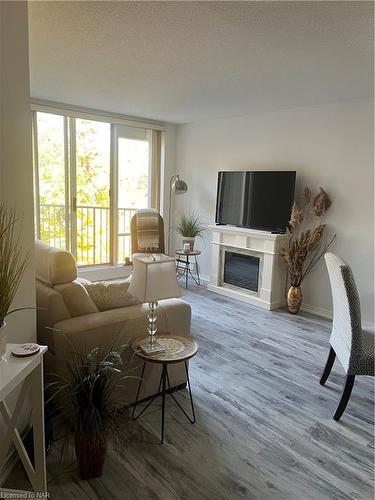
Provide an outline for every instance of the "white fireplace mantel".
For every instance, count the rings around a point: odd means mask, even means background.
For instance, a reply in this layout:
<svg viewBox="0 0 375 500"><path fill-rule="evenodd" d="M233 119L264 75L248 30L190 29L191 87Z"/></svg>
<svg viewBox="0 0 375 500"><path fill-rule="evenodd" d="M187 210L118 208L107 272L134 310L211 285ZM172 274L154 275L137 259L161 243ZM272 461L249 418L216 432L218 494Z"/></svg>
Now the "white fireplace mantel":
<svg viewBox="0 0 375 500"><path fill-rule="evenodd" d="M209 290L239 299L269 310L275 309L285 305L286 270L280 255L280 250L286 243L286 236L264 231L221 225L210 225L209 228L212 233L212 255L210 279L208 286ZM224 260L225 250L254 256L260 259L258 291L256 292L224 283Z"/></svg>

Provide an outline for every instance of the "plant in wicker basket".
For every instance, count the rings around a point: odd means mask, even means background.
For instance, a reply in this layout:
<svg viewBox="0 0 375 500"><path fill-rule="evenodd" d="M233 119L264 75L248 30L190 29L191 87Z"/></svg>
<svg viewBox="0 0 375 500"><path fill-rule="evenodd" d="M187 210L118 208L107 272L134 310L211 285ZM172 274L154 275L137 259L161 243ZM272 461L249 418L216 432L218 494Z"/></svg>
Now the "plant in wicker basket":
<svg viewBox="0 0 375 500"><path fill-rule="evenodd" d="M283 261L287 264L290 286L287 298L288 308L290 312L294 314L298 312L302 301L302 297L301 284L318 263L321 258L326 252L332 243L336 236L335 234L329 241L323 241L323 236L325 232L326 226L324 222L327 211L331 205L331 201L328 195L322 187L314 198L310 189L306 186L302 195L302 203L295 201L292 207L291 213L290 226L287 230L288 246L281 249L281 254Z"/></svg>

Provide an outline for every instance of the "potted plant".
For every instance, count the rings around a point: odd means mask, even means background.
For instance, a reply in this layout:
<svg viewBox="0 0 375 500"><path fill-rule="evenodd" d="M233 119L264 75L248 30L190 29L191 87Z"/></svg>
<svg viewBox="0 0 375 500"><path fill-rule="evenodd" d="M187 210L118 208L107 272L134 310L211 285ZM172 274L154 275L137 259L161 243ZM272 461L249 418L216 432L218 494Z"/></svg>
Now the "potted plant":
<svg viewBox="0 0 375 500"><path fill-rule="evenodd" d="M28 262L29 255L23 253L20 247L20 233L21 229L18 225L18 219L16 215L16 211L7 207L6 203L1 203L0 206L0 361L3 359L6 351L6 325L5 318L9 315L17 311L31 308L19 308L10 310L11 305L18 289Z"/></svg>
<svg viewBox="0 0 375 500"><path fill-rule="evenodd" d="M189 244L190 250L191 251L195 250L194 249L195 238L199 237L203 237L206 230L195 213L191 212L192 213L185 213L181 214L178 220L176 228L176 232L182 236L183 248L185 244Z"/></svg>
<svg viewBox="0 0 375 500"><path fill-rule="evenodd" d="M324 221L327 211L331 205L331 201L328 195L322 187L314 198L310 189L306 186L302 195L302 203L295 201L291 211L290 228L287 229L288 247L281 249L281 256L287 266L290 286L287 296L287 303L289 312L295 315L299 311L302 301L302 296L301 285L304 280L316 266L321 258L326 252L335 238L335 234L329 242L322 243L322 238L326 228Z"/></svg>
<svg viewBox="0 0 375 500"><path fill-rule="evenodd" d="M122 361L120 350L112 347L106 350L97 348L85 353L78 353L74 351L66 363L67 371L67 377L46 385L49 391L54 390L54 395L48 400L48 404L52 399L57 397L65 404L59 405L59 415L68 427L68 434L74 432L74 442L80 477L84 479L88 479L101 476L106 456L109 436L119 441L119 431L121 424L118 418L122 415L125 404L120 398L122 381L127 377L121 369Z"/></svg>

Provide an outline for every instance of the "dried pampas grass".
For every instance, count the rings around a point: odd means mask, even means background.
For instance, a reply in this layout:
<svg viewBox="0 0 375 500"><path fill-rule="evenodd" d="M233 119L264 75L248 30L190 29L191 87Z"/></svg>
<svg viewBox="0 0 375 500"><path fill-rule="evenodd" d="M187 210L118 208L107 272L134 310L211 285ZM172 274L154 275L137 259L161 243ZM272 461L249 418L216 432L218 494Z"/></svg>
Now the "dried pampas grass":
<svg viewBox="0 0 375 500"><path fill-rule="evenodd" d="M288 248L281 248L281 257L286 264L288 269L290 284L293 286L300 286L305 277L309 274L329 248L335 238L335 234L329 241L323 242L323 237L326 227L324 222L324 218L331 204L331 200L325 190L322 187L313 199L311 189L306 186L303 191L302 196L302 204L294 202L291 212L290 227L287 231L288 243ZM313 228L305 229L305 226L311 222Z"/></svg>
<svg viewBox="0 0 375 500"><path fill-rule="evenodd" d="M320 191L316 196L313 201L313 205L312 208L315 215L319 217L323 217L324 216L331 205L331 201L324 189L320 186Z"/></svg>

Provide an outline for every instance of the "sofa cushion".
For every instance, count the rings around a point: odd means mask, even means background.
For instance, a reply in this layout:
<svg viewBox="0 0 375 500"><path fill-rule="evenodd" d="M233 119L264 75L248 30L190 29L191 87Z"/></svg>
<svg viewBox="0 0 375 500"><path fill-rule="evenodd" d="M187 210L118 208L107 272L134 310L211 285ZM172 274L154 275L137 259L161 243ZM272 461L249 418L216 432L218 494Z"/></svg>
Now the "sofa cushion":
<svg viewBox="0 0 375 500"><path fill-rule="evenodd" d="M98 312L98 309L85 288L80 282L74 281L74 282L57 285L53 288L57 291L62 294L65 304L69 311L72 317L76 317Z"/></svg>
<svg viewBox="0 0 375 500"><path fill-rule="evenodd" d="M103 311L125 307L142 303L128 292L130 281L121 281L103 282L105 281L93 283L83 284L91 298L94 302L99 311Z"/></svg>
<svg viewBox="0 0 375 500"><path fill-rule="evenodd" d="M39 240L36 240L35 247L36 269L36 278L49 285L55 285L72 282L77 278L77 269L75 260L72 254L68 251L52 247Z"/></svg>

